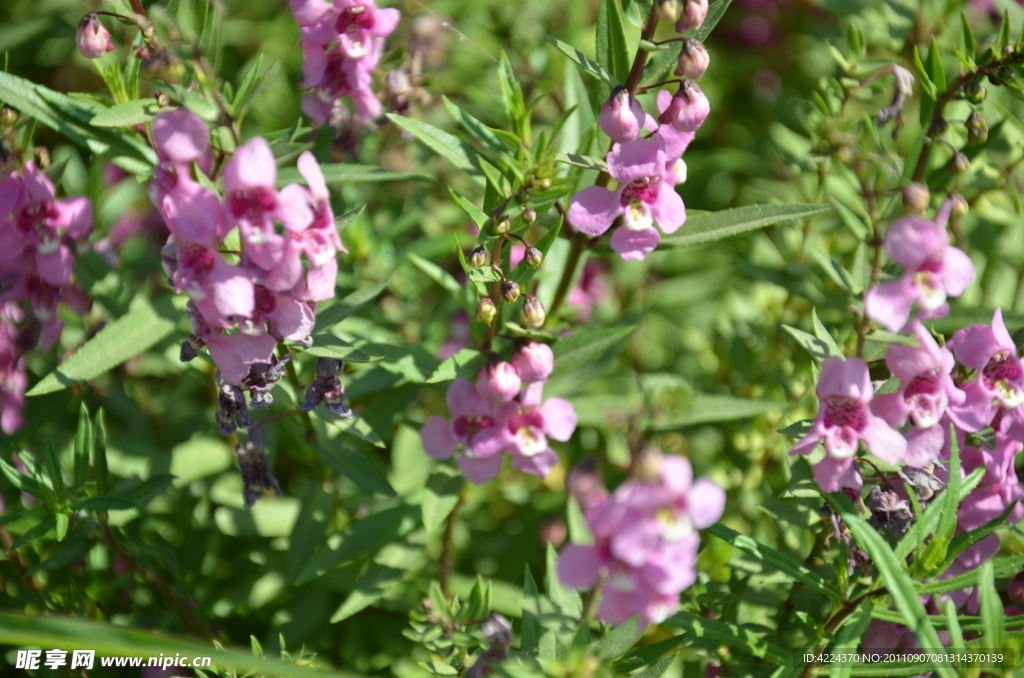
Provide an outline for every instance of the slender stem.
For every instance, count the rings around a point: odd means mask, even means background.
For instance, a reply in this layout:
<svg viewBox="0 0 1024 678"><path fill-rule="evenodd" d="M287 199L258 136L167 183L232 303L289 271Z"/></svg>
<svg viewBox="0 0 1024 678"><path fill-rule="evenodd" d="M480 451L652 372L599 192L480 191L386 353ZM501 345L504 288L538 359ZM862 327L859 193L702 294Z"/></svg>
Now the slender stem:
<svg viewBox="0 0 1024 678"><path fill-rule="evenodd" d="M485 351L490 351L494 339L500 322L500 315L502 299L501 294L501 281L499 277L499 280L492 281L490 285L490 296L495 305L496 311L494 319L488 327L484 348ZM491 268L500 274L501 270L502 251L506 238L503 236L497 239L491 255Z"/></svg>
<svg viewBox="0 0 1024 678"><path fill-rule="evenodd" d="M871 238L869 243L873 248L873 254L872 269L868 289L874 287L878 282L882 264L883 243L879 233L877 205L875 198L875 192L869 187L866 179L861 178L861 191L867 205L871 232ZM866 333L869 323L866 311L862 314L858 326L857 343L856 356L863 359L866 343ZM866 290L862 295L862 302L866 297Z"/></svg>
<svg viewBox="0 0 1024 678"><path fill-rule="evenodd" d="M464 485L456 504L447 518L443 535L442 552L439 563L439 584L446 598L451 598L450 583L450 578L455 566L454 541L454 527L459 509L465 502L466 489Z"/></svg>
<svg viewBox="0 0 1024 678"><path fill-rule="evenodd" d="M606 577L601 576L594 588L589 592L584 602L582 614L579 620L579 624L584 625L588 624L596 619L601 599L601 595L606 581Z"/></svg>
<svg viewBox="0 0 1024 678"><path fill-rule="evenodd" d="M553 317L567 297L571 284L582 255L587 246L587 242L585 238L577 237L572 238L571 246L554 299L548 313L548 315Z"/></svg>

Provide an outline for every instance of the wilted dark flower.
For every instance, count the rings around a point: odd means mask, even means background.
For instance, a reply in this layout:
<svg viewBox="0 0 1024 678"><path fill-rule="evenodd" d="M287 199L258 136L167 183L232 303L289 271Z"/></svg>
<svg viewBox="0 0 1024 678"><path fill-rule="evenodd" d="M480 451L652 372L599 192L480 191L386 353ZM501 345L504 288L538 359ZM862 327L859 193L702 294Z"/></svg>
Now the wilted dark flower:
<svg viewBox="0 0 1024 678"><path fill-rule="evenodd" d="M321 401L325 403L329 411L337 416L345 418L351 418L355 415L346 405L344 395L344 389L338 376L343 372L344 366L343 361L323 358L317 360L316 377L307 389L304 403L297 409L304 412L313 411Z"/></svg>
<svg viewBox="0 0 1024 678"><path fill-rule="evenodd" d="M490 667L493 662L501 661L507 658L509 648L514 641L514 635L511 624L504 616L495 613L483 624L482 633L485 640L490 643L489 647L481 653L474 664L466 673L466 678L482 678L490 673Z"/></svg>
<svg viewBox="0 0 1024 678"><path fill-rule="evenodd" d="M272 354L270 363L259 363L251 365L249 373L240 385L243 390L249 390L251 406L255 409L265 409L272 404L273 398L270 392L274 386L284 374L286 367L292 356L290 354L284 356L280 361Z"/></svg>
<svg viewBox="0 0 1024 678"><path fill-rule="evenodd" d="M217 381L219 389L218 400L219 407L216 417L220 430L221 435L227 436L234 432L236 428L248 428L253 426L253 421L247 407L243 391L240 387L229 383L224 378L218 370L217 375Z"/></svg>
<svg viewBox="0 0 1024 678"><path fill-rule="evenodd" d="M907 98L913 94L913 88L914 78L910 71L898 65L894 65L892 70L895 80L895 88L893 100L890 105L880 110L877 115L878 123L881 126L892 120L901 116Z"/></svg>
<svg viewBox="0 0 1024 678"><path fill-rule="evenodd" d="M265 453L265 431L258 425L250 427L248 440L245 445L236 445L235 450L239 460L240 471L243 482L243 493L245 509L250 509L260 499L267 496L282 496L282 492L278 483L271 470L270 465Z"/></svg>
<svg viewBox="0 0 1024 678"><path fill-rule="evenodd" d="M868 505L872 512L872 516L868 523L877 529L884 528L889 529L897 539L901 537L909 526L913 519L908 502L900 498L898 494L892 490L875 485L871 488Z"/></svg>
<svg viewBox="0 0 1024 678"><path fill-rule="evenodd" d="M934 475L932 466L921 469L905 466L900 469L899 474L904 481L913 488L915 493L920 500L926 501L932 498L935 494L945 488L945 483L940 479Z"/></svg>

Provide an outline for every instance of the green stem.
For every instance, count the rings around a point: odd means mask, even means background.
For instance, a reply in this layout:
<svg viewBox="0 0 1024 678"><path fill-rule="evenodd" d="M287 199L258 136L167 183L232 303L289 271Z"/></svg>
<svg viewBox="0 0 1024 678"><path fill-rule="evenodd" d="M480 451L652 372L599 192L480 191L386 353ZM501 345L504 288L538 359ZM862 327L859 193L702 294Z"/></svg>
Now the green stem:
<svg viewBox="0 0 1024 678"><path fill-rule="evenodd" d="M495 305L496 311L494 319L488 327L484 347L485 352L490 351L495 337L500 320L502 299L501 294L501 278L490 283L490 296ZM502 250L506 240L505 236L500 236L496 241L491 257L491 268L501 273Z"/></svg>
<svg viewBox="0 0 1024 678"><path fill-rule="evenodd" d="M466 490L465 484L456 504L447 518L443 535L442 552L439 563L439 584L446 598L451 598L450 583L451 575L454 571L455 562L454 545L454 526L458 512L465 500Z"/></svg>
<svg viewBox="0 0 1024 678"><path fill-rule="evenodd" d="M571 284L583 253L586 248L586 238L574 237L571 240L571 246L554 299L548 313L549 316L553 317L567 297Z"/></svg>

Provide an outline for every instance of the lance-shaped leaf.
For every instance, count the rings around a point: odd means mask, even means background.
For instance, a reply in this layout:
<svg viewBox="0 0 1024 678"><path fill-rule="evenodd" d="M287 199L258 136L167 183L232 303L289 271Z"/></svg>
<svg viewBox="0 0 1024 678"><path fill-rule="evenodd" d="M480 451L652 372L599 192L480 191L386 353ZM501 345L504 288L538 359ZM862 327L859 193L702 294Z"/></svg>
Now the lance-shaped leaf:
<svg viewBox="0 0 1024 678"><path fill-rule="evenodd" d="M659 249L694 246L704 244L783 222L807 218L832 211L834 206L827 204L770 205L754 205L702 214L689 219L680 230L673 234L664 236L658 246Z"/></svg>
<svg viewBox="0 0 1024 678"><path fill-rule="evenodd" d="M351 315L357 312L369 303L385 289L390 279L390 276L368 287L355 291L327 308L320 311L317 318L314 333L319 333L332 327Z"/></svg>
<svg viewBox="0 0 1024 678"><path fill-rule="evenodd" d="M611 88L618 86L619 82L611 72L603 66L592 60L584 54L572 46L548 35L547 39L560 51L576 64L585 72L600 80L606 84Z"/></svg>
<svg viewBox="0 0 1024 678"><path fill-rule="evenodd" d="M328 185L347 183L373 183L397 181L431 181L431 178L421 174L389 170L379 167L356 164L335 163L320 165L325 181ZM305 181L296 168L284 168L278 171L277 184L279 188L292 183L304 184Z"/></svg>

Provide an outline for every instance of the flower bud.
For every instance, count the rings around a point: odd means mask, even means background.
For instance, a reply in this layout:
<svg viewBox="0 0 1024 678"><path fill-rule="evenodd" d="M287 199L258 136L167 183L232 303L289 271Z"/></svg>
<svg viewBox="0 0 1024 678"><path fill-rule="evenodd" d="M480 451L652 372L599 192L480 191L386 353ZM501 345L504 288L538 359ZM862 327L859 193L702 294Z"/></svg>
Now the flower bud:
<svg viewBox="0 0 1024 678"><path fill-rule="evenodd" d="M158 90L154 92L154 99L156 100L158 107L163 108L167 108L171 106L171 102L169 97L162 90Z"/></svg>
<svg viewBox="0 0 1024 678"><path fill-rule="evenodd" d="M9 128L13 126L19 119L19 115L17 111L9 107L5 106L0 109L0 127Z"/></svg>
<svg viewBox="0 0 1024 678"><path fill-rule="evenodd" d="M542 264L544 257L543 253L535 247L531 246L527 246L524 256L524 260L527 266L531 268L537 268Z"/></svg>
<svg viewBox="0 0 1024 678"><path fill-rule="evenodd" d="M547 190L551 188L553 184L552 180L549 178L542 178L538 183L538 187L542 190Z"/></svg>
<svg viewBox="0 0 1024 678"><path fill-rule="evenodd" d="M88 59L98 59L107 52L114 50L110 33L100 21L97 14L91 13L84 16L80 22L76 34L76 44L81 55Z"/></svg>
<svg viewBox="0 0 1024 678"><path fill-rule="evenodd" d="M484 639L492 645L498 645L506 648L513 643L515 638L511 624L508 619L494 612L482 626L482 635Z"/></svg>
<svg viewBox="0 0 1024 678"><path fill-rule="evenodd" d="M930 203L930 190L924 185L916 182L912 182L902 189L902 197L904 210L909 213L923 214L926 211Z"/></svg>
<svg viewBox="0 0 1024 678"><path fill-rule="evenodd" d="M510 226L510 221L507 215L502 214L499 217L492 219L493 226L495 234L503 234L507 232Z"/></svg>
<svg viewBox="0 0 1024 678"><path fill-rule="evenodd" d="M599 121L601 128L615 143L627 143L637 138L644 125L646 117L641 104L625 87L620 86L615 88L610 97L602 106Z"/></svg>
<svg viewBox="0 0 1024 678"><path fill-rule="evenodd" d="M975 110L969 116L966 122L966 126L968 131L968 143L973 144L983 143L987 140L988 130L987 122L984 117Z"/></svg>
<svg viewBox="0 0 1024 678"><path fill-rule="evenodd" d="M703 124L710 112L710 103L697 83L690 81L685 81L673 97L665 111L658 117L658 122L662 124L670 124L679 132L693 133Z"/></svg>
<svg viewBox="0 0 1024 678"><path fill-rule="evenodd" d="M525 224L530 225L534 224L537 219L537 214L535 210L527 206L522 213L522 219Z"/></svg>
<svg viewBox="0 0 1024 678"><path fill-rule="evenodd" d="M539 530L539 537L542 543L551 545L556 548L562 545L568 536L567 527L564 521L553 517L548 517L541 526Z"/></svg>
<svg viewBox="0 0 1024 678"><path fill-rule="evenodd" d="M566 483L568 492L579 504L584 511L603 500L608 494L607 488L598 468L596 461L592 458L586 458L573 467L568 476Z"/></svg>
<svg viewBox="0 0 1024 678"><path fill-rule="evenodd" d="M532 341L528 341L517 346L512 358L512 363L523 382L528 383L545 381L553 371L554 358L552 349L546 344Z"/></svg>
<svg viewBox="0 0 1024 678"><path fill-rule="evenodd" d="M503 280L500 287L501 296L504 301L510 303L514 302L520 297L520 287L516 282L508 280Z"/></svg>
<svg viewBox="0 0 1024 678"><path fill-rule="evenodd" d="M963 90L963 94L968 101L975 104L979 104L984 101L987 95L987 90L977 81L972 81L964 85Z"/></svg>
<svg viewBox="0 0 1024 678"><path fill-rule="evenodd" d="M699 29L703 24L706 18L708 12L709 6L708 0L687 0L683 13L676 24L675 29L677 33L682 33L690 29Z"/></svg>
<svg viewBox="0 0 1024 678"><path fill-rule="evenodd" d="M674 74L694 80L699 79L708 68L710 59L707 51L702 43L695 39L689 38L682 41L682 47Z"/></svg>
<svg viewBox="0 0 1024 678"><path fill-rule="evenodd" d="M645 447L639 452L634 461L633 468L633 476L640 480L648 482L656 482L661 479L662 473L662 456L661 452L651 447Z"/></svg>
<svg viewBox="0 0 1024 678"><path fill-rule="evenodd" d="M470 267L476 269L483 267L487 263L488 257L488 252L483 246L479 246L471 252L468 262Z"/></svg>
<svg viewBox="0 0 1024 678"><path fill-rule="evenodd" d="M546 314L545 310L537 297L528 295L524 298L524 303L520 315L520 319L523 325L532 329L538 329L543 326L546 319Z"/></svg>
<svg viewBox="0 0 1024 678"><path fill-rule="evenodd" d="M1013 603L1020 604L1024 603L1024 572L1017 574L1008 581L1007 586L1007 594L1009 598Z"/></svg>
<svg viewBox="0 0 1024 678"><path fill-rule="evenodd" d="M658 0L658 14L659 18L662 22L675 24L683 14L685 4L685 0Z"/></svg>
<svg viewBox="0 0 1024 678"><path fill-rule="evenodd" d="M969 212L969 205L964 196L957 192L954 192L949 195L949 198L952 202L951 216L956 217L963 217Z"/></svg>
<svg viewBox="0 0 1024 678"><path fill-rule="evenodd" d="M497 313L497 308L493 300L489 297L482 297L478 303L476 311L476 321L488 325L494 321Z"/></svg>
<svg viewBox="0 0 1024 678"><path fill-rule="evenodd" d="M948 122L943 118L939 116L935 116L932 120L927 131L927 136L933 138L940 136L946 132L948 128Z"/></svg>
<svg viewBox="0 0 1024 678"><path fill-rule="evenodd" d="M969 160L966 155L959 151L956 151L948 164L947 169L951 174L962 174L968 170L970 165Z"/></svg>
<svg viewBox="0 0 1024 678"><path fill-rule="evenodd" d="M503 361L498 355L492 355L487 365L478 374L474 385L478 394L493 404L499 405L509 402L519 393L522 383L516 370L510 363Z"/></svg>

